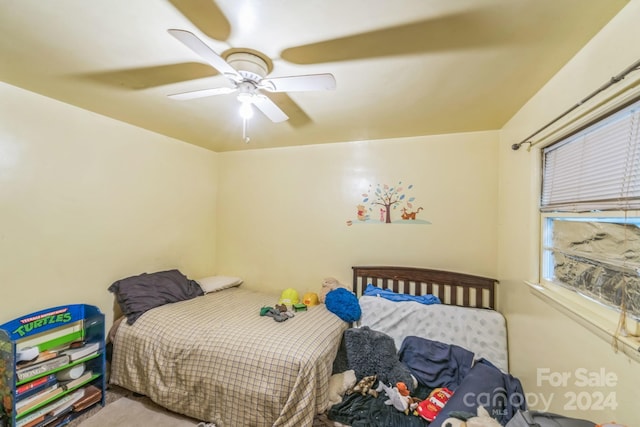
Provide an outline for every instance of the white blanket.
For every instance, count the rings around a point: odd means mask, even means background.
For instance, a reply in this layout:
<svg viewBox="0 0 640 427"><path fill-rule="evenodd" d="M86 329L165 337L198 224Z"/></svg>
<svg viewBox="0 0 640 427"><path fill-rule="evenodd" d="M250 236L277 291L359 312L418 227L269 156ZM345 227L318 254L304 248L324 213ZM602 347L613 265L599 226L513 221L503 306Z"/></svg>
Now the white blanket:
<svg viewBox="0 0 640 427"><path fill-rule="evenodd" d="M405 336L415 336L460 346L474 353L476 359L485 358L506 373L508 372L508 360L506 322L502 314L494 310L453 306L440 304L428 305L410 301L406 302L394 302L377 296L362 296L359 301L362 311L360 326L368 326L372 329L383 332L392 337L399 351Z"/></svg>

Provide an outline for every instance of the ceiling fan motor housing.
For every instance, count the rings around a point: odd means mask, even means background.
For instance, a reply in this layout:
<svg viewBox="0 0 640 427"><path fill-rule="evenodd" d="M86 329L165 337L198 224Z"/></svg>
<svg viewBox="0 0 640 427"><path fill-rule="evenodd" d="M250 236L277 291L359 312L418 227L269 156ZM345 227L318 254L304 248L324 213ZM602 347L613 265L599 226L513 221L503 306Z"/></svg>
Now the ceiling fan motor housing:
<svg viewBox="0 0 640 427"><path fill-rule="evenodd" d="M245 78L254 82L258 82L268 74L269 68L266 62L258 56L247 52L234 52L227 56L226 61L234 68Z"/></svg>

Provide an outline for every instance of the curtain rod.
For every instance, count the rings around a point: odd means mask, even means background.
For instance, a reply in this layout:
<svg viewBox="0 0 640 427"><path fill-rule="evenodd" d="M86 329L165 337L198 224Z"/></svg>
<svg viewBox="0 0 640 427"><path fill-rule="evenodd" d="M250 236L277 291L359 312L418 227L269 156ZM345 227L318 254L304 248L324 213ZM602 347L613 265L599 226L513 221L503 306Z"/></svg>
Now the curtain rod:
<svg viewBox="0 0 640 427"><path fill-rule="evenodd" d="M622 80L630 73L639 69L640 69L640 60L638 60L618 74L614 76L606 83L557 117L533 133L522 140L521 142L513 144L511 147L514 151L518 150L525 142L531 146L532 142L531 139L538 134L567 115L580 106L601 92Z"/></svg>

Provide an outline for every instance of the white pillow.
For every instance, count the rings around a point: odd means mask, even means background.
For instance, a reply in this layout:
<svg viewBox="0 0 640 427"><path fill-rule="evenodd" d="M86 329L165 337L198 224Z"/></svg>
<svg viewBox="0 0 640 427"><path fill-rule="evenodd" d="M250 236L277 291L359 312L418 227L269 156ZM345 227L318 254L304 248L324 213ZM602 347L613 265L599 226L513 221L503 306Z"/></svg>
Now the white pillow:
<svg viewBox="0 0 640 427"><path fill-rule="evenodd" d="M238 277L225 276L221 276L212 276L200 279L196 281L200 286L205 294L213 292L232 287L238 286L244 281Z"/></svg>

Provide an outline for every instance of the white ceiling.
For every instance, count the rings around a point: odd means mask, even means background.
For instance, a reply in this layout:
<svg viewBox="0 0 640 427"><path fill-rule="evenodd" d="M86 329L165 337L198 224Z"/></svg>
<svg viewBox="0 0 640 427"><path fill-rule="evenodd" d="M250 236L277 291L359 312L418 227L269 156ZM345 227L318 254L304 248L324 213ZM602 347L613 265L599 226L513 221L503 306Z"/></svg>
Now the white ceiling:
<svg viewBox="0 0 640 427"><path fill-rule="evenodd" d="M7 83L215 151L237 150L498 129L630 0L247 0L0 0L0 79ZM234 93L184 101L169 99L168 94L227 85L228 80L167 32L170 27L192 31L220 55L232 48L249 48L267 55L274 64L270 77L332 72L338 84L334 91L267 94L291 119L275 124L258 112L248 123L249 145L242 141L242 121L238 113L239 104Z"/></svg>

